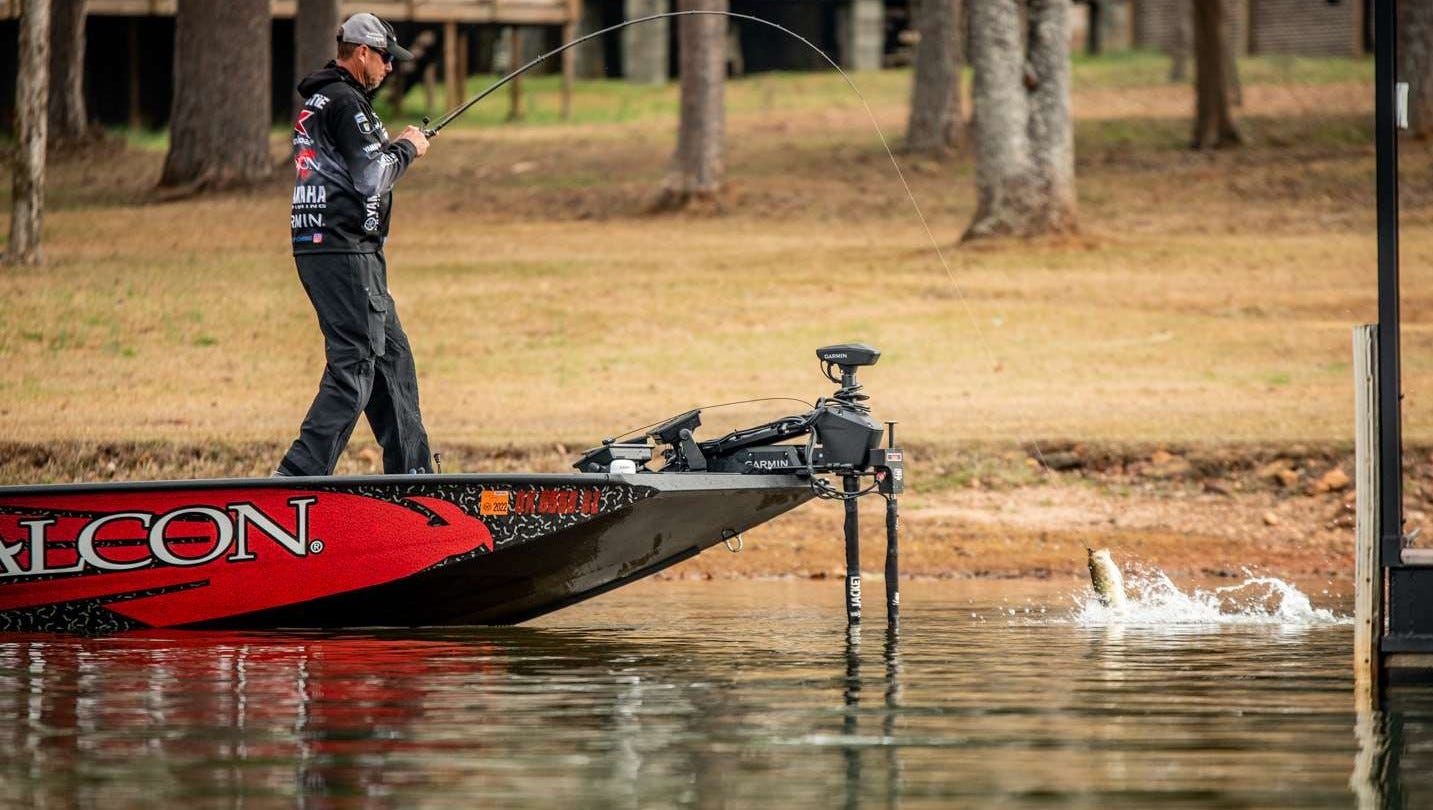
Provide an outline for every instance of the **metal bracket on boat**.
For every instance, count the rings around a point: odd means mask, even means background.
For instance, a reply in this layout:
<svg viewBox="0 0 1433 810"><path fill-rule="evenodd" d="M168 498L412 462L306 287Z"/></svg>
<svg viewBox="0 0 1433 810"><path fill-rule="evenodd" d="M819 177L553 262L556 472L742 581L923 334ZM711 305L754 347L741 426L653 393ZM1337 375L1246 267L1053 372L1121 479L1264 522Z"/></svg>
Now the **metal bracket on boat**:
<svg viewBox="0 0 1433 810"><path fill-rule="evenodd" d="M646 462L652 459L652 448L644 443L622 443L608 438L601 446L587 451L573 466L580 471L594 473L611 471L614 461L630 461L636 470L645 470Z"/></svg>
<svg viewBox="0 0 1433 810"><path fill-rule="evenodd" d="M723 531L723 540L724 544L729 551L733 553L738 553L744 549L744 542L740 533L736 533L729 529ZM731 544L734 539L736 541L735 545Z"/></svg>

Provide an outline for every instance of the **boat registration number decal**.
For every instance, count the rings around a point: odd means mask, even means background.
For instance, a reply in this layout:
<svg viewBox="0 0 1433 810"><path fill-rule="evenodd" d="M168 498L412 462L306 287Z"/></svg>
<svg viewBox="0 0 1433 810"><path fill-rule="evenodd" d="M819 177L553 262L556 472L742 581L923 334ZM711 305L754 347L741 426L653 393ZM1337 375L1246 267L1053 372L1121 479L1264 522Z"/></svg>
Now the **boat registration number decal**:
<svg viewBox="0 0 1433 810"><path fill-rule="evenodd" d="M507 491L482 491L480 499L480 516L500 516L508 514L511 500L511 493Z"/></svg>

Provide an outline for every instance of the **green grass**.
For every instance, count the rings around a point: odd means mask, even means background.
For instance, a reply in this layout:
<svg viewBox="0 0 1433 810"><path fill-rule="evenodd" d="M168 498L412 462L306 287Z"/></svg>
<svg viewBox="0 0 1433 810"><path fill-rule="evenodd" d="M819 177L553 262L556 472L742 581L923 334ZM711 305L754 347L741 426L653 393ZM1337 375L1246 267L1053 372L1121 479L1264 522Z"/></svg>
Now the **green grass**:
<svg viewBox="0 0 1433 810"><path fill-rule="evenodd" d="M720 214L647 215L643 206L671 159L676 89L590 82L584 122L441 141L396 190L392 283L420 362L425 413L436 436L488 446L575 446L698 404L767 395L830 393L809 353L823 343L865 339L888 352L869 380L881 414L900 419L911 443L952 448L976 439L1018 448L1047 437L1118 441L1279 441L1344 439L1350 426L1348 326L1372 318L1372 158L1361 89L1339 83L1260 94L1238 115L1250 140L1244 149L1201 155L1183 148L1189 124L1185 98L1161 84L1102 94L1076 110L1082 235L1071 240L955 247L975 205L969 153L942 162L899 158L951 268L939 267L887 160L838 76L814 73L753 75L731 83L732 122L727 193ZM45 266L0 272L0 360L7 372L0 438L71 439L95 436L280 441L301 419L322 361L322 344L288 256L285 173L256 191L134 205L154 183L162 157L157 138L52 162ZM1433 147L1410 142L1404 159L1407 436L1433 437L1433 414L1415 395L1433 386L1432 330L1427 327L1433 279L1415 269L1433 265ZM1084 81L1108 86L1156 74L1163 57L1135 54L1080 61L1076 70L1109 69ZM908 71L857 76L884 120L903 115ZM1015 460L939 471L943 485L1020 483L1029 473ZM786 413L784 403L761 413L711 414L707 435ZM1291 66L1345 76L1358 62ZM622 108L627 123L597 123L604 107ZM556 94L556 77L543 77L528 89Z"/></svg>
<svg viewBox="0 0 1433 810"><path fill-rule="evenodd" d="M1372 57L1310 57L1279 55L1253 55L1237 59L1240 80L1244 85L1264 84L1279 85L1360 82L1372 83L1373 77ZM1121 88L1147 87L1168 84L1172 58L1157 51L1131 50L1092 56L1082 53L1072 54L1074 86L1079 89ZM1187 73L1192 83L1195 68L1191 60Z"/></svg>

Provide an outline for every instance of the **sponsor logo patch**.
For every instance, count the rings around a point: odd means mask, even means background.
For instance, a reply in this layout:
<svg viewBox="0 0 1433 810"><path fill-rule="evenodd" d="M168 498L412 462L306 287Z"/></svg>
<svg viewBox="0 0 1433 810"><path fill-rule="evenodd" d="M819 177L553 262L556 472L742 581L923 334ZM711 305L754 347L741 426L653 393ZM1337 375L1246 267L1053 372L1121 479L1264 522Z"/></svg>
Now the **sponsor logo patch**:
<svg viewBox="0 0 1433 810"><path fill-rule="evenodd" d="M316 151L311 148L306 148L301 150L295 155L294 162L299 180L306 180L317 167Z"/></svg>
<svg viewBox="0 0 1433 810"><path fill-rule="evenodd" d="M224 556L228 562L254 561L257 557L251 548L251 526L293 557L322 553L323 541L309 539L308 509L318 498L291 498L287 504L295 510L296 529L292 531L252 503L230 503L223 510L212 506L186 506L160 514L142 511L112 513L87 522L76 535L73 556L48 540L49 527L58 522L54 516L17 521L28 533L28 540L0 546L0 579L43 574L71 573L89 570L122 571L162 564L182 567L203 565ZM124 537L135 537L131 545L117 549L99 542L109 524L125 524ZM191 542L191 536L206 538L200 543Z"/></svg>
<svg viewBox="0 0 1433 810"><path fill-rule="evenodd" d="M481 493L479 512L484 516L497 516L509 514L510 496L509 491L485 491Z"/></svg>
<svg viewBox="0 0 1433 810"><path fill-rule="evenodd" d="M566 489L554 490L541 489L514 492L512 510L514 514L569 515L579 514L588 515L598 514L600 508L600 490L594 489L570 490Z"/></svg>
<svg viewBox="0 0 1433 810"><path fill-rule="evenodd" d="M326 187L321 184L316 185L295 185L292 202L292 211L296 212L303 211L326 211Z"/></svg>

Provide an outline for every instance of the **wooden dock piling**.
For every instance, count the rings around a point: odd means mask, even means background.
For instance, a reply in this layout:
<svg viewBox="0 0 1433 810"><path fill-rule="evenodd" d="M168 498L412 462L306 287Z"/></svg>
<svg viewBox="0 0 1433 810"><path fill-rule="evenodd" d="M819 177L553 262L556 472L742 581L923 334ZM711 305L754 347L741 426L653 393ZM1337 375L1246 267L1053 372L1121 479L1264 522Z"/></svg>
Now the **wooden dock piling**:
<svg viewBox="0 0 1433 810"><path fill-rule="evenodd" d="M1384 630L1384 574L1380 551L1381 526L1379 513L1380 495L1378 483L1379 453L1378 329L1376 325L1360 325L1353 330L1355 404L1355 456L1356 514L1354 663L1356 690L1377 695L1381 665L1379 646Z"/></svg>

